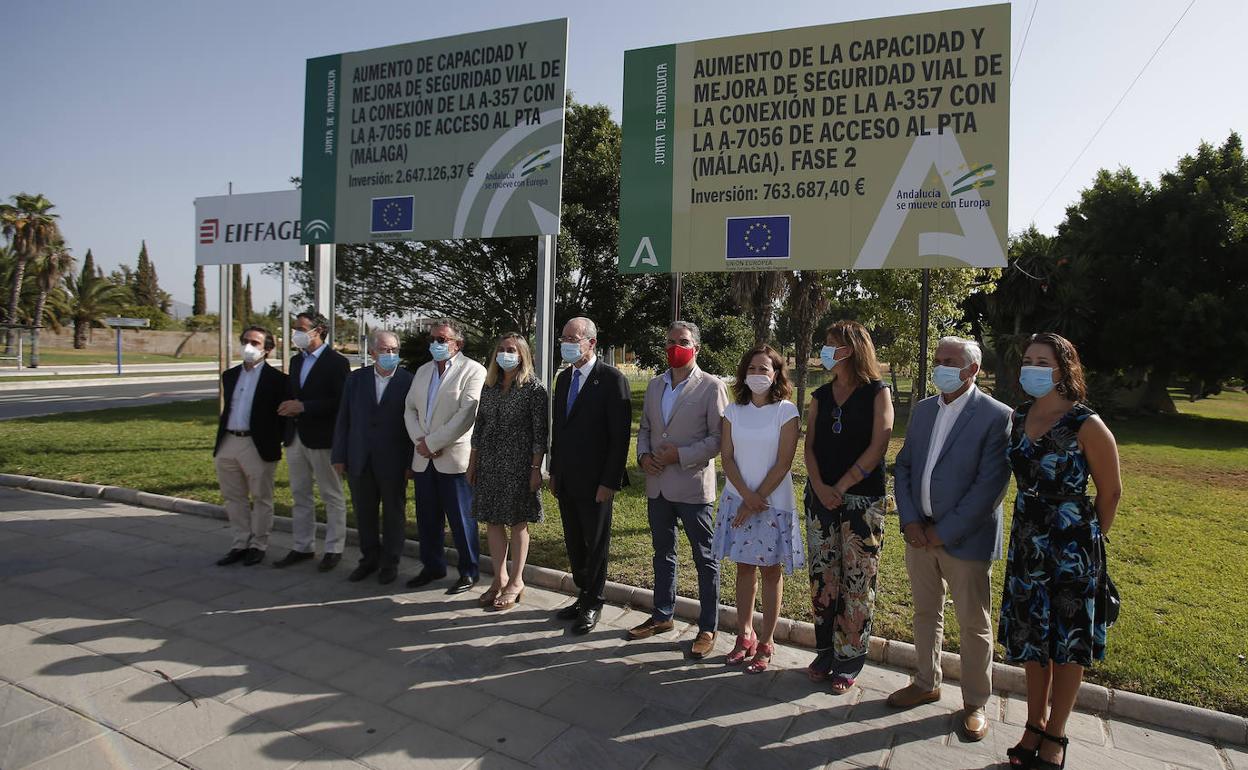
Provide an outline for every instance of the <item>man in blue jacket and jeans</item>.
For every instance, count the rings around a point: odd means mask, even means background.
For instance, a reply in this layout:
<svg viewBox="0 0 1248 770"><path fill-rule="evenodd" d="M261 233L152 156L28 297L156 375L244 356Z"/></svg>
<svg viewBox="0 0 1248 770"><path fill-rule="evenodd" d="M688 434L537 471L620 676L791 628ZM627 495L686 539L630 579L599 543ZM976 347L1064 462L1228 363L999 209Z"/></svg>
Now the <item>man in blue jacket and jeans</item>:
<svg viewBox="0 0 1248 770"><path fill-rule="evenodd" d="M993 640L990 617L992 560L1002 557L1003 521L1002 502L1010 475L1006 454L1012 410L979 389L974 380L980 369L981 353L976 341L945 336L937 346L932 377L940 393L916 404L895 468L895 496L906 546L906 563L912 589L917 673L912 683L888 696L888 705L904 709L940 699L943 616L947 586L953 600L961 632L961 682L964 704L959 727L966 740L981 741L989 728L984 708L990 696Z"/></svg>

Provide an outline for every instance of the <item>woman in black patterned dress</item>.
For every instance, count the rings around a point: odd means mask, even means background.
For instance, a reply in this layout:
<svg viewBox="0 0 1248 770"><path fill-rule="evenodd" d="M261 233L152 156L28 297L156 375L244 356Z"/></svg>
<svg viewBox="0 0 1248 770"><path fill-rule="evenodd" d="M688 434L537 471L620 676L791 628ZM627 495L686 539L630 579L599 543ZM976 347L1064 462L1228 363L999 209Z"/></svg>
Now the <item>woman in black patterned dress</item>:
<svg viewBox="0 0 1248 770"><path fill-rule="evenodd" d="M516 333L506 333L499 338L494 356L489 364L471 440L472 449L466 478L473 486L473 516L487 525L488 548L494 564L494 581L480 599L480 605L498 610L509 609L521 600L524 588L523 573L529 546L528 524L542 521L542 461L548 447L548 401L546 389L536 378L530 349L525 339ZM507 559L509 549L513 558L509 569ZM509 525L512 530L509 544L506 530Z"/></svg>
<svg viewBox="0 0 1248 770"><path fill-rule="evenodd" d="M1106 623L1098 614L1098 591L1103 589L1102 539L1111 527L1122 492L1116 441L1104 423L1084 402L1087 394L1079 357L1072 344L1057 334L1033 334L1023 357L1019 383L1032 399L1014 411L1008 454L1017 486L998 636L1006 651L1006 661L1023 664L1027 681L1028 721L1020 744L1008 751L1012 766L1051 769L1065 766L1066 722L1073 707L1085 667L1104 657ZM1086 494L1089 478L1096 484L1095 501Z"/></svg>

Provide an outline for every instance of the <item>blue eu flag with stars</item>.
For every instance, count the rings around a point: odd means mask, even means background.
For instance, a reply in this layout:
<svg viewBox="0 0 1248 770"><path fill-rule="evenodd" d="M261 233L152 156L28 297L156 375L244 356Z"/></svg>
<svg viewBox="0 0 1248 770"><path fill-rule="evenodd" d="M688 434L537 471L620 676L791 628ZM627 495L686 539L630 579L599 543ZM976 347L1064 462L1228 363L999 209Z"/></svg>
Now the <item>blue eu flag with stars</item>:
<svg viewBox="0 0 1248 770"><path fill-rule="evenodd" d="M372 198L371 221L371 232L376 233L409 232L413 229L414 211L414 196Z"/></svg>
<svg viewBox="0 0 1248 770"><path fill-rule="evenodd" d="M726 219L726 256L727 260L742 259L782 259L790 257L790 218L787 214L775 216L733 217Z"/></svg>

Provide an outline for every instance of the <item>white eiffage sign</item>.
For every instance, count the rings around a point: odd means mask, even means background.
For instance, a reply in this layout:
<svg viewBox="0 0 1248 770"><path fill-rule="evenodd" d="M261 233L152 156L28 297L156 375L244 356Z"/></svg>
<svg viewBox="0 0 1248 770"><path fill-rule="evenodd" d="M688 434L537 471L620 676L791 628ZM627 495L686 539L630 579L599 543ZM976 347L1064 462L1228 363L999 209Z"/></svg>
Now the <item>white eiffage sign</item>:
<svg viewBox="0 0 1248 770"><path fill-rule="evenodd" d="M299 190L281 191L196 198L195 203L195 261L197 265L243 264L304 261L307 252L300 242L302 231L300 216L301 194Z"/></svg>

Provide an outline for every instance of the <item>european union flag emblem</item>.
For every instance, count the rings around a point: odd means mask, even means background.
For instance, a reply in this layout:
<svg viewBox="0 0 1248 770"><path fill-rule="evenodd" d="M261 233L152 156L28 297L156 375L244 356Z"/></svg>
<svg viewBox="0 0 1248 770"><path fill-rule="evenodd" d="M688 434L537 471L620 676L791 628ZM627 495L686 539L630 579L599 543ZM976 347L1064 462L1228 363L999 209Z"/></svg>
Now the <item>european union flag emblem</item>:
<svg viewBox="0 0 1248 770"><path fill-rule="evenodd" d="M790 257L790 216L786 215L775 216L731 217L726 219L726 259L786 259Z"/></svg>
<svg viewBox="0 0 1248 770"><path fill-rule="evenodd" d="M408 232L413 230L414 212L414 196L372 198L371 221L371 233L391 233Z"/></svg>

